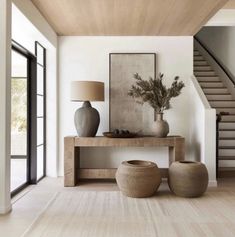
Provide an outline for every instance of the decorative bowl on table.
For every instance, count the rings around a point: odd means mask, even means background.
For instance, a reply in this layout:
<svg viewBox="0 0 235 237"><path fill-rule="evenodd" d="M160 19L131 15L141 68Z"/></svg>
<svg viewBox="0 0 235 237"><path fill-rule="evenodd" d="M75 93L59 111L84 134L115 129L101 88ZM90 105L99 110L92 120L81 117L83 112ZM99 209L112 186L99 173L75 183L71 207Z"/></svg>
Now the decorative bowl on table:
<svg viewBox="0 0 235 237"><path fill-rule="evenodd" d="M106 137L111 138L133 138L137 136L137 133L130 132L127 130L121 130L115 129L114 131L110 132L105 132L102 134Z"/></svg>

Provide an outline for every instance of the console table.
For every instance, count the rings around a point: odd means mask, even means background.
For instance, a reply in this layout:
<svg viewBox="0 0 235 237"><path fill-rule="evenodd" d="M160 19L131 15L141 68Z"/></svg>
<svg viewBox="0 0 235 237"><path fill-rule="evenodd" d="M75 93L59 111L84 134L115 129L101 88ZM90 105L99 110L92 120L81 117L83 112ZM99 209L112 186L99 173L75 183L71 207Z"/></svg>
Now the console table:
<svg viewBox="0 0 235 237"><path fill-rule="evenodd" d="M79 137L69 136L64 138L64 186L69 187L75 186L78 183L79 179L114 179L115 177L116 169L98 169L80 168L80 149L83 147L158 147L160 146L165 147L169 147L169 163L170 165L173 161L184 160L185 154L185 138L178 136L171 136L164 138L149 137L125 138L118 138L96 137ZM168 169L160 169L163 177L168 177Z"/></svg>

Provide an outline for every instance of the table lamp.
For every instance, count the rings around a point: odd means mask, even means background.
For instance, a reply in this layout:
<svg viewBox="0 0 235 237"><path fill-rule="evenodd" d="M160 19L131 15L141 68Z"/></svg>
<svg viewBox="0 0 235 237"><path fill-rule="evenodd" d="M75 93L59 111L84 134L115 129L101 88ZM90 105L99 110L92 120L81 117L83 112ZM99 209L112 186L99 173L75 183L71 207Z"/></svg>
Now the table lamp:
<svg viewBox="0 0 235 237"><path fill-rule="evenodd" d="M71 101L83 101L83 104L81 108L77 109L75 113L74 120L75 126L79 137L93 137L96 135L99 125L100 121L100 117L98 111L94 108L91 105L90 101L104 101L104 84L103 82L93 81L72 81L71 84Z"/></svg>

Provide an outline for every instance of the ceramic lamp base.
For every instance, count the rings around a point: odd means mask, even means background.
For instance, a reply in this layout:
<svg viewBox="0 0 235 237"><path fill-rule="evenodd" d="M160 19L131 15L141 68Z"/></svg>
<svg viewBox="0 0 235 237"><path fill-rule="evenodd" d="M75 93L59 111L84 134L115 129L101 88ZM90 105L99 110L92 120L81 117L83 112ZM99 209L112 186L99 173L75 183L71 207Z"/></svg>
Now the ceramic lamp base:
<svg viewBox="0 0 235 237"><path fill-rule="evenodd" d="M100 117L98 111L94 108L91 105L89 101L85 101L82 107L76 110L74 120L75 126L79 137L93 137L96 135L99 125L100 121Z"/></svg>

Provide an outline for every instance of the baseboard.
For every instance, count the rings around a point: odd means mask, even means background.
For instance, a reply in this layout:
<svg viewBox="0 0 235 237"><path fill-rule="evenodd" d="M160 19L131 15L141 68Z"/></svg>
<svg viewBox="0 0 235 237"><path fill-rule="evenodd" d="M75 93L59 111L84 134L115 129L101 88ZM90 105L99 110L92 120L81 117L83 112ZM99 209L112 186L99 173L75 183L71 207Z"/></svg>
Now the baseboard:
<svg viewBox="0 0 235 237"><path fill-rule="evenodd" d="M0 215L3 215L9 213L12 209L12 205L11 204L7 207L0 207Z"/></svg>
<svg viewBox="0 0 235 237"><path fill-rule="evenodd" d="M217 180L209 180L208 186L211 187L217 187Z"/></svg>

